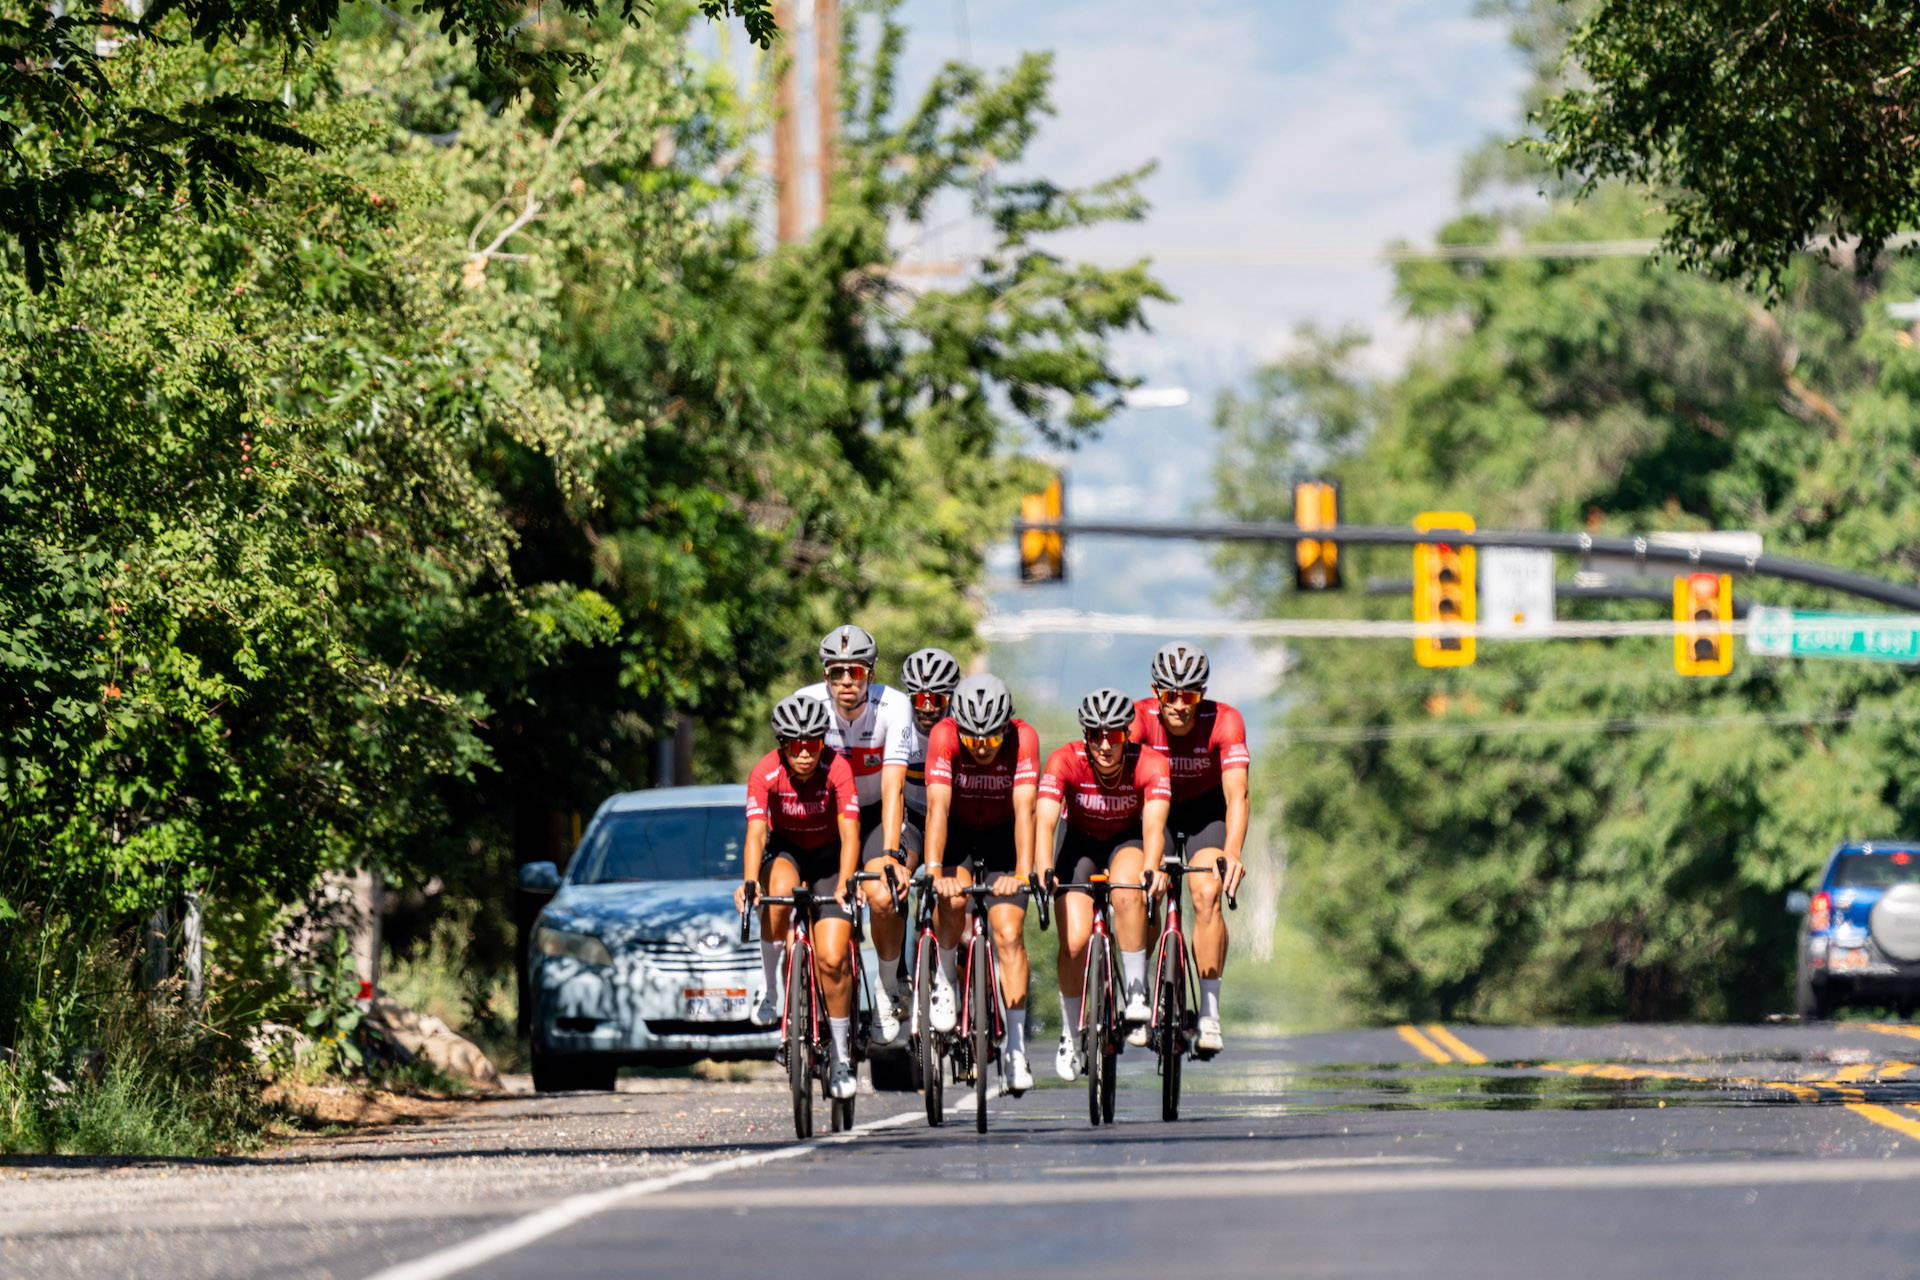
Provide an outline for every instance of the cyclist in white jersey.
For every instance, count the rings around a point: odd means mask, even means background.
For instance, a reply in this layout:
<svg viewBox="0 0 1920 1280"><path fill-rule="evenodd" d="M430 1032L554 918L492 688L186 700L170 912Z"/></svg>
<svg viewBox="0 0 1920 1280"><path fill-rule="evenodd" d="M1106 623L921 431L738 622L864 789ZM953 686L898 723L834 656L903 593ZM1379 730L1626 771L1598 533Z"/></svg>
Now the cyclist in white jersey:
<svg viewBox="0 0 1920 1280"><path fill-rule="evenodd" d="M862 864L865 871L892 875L903 886L920 854L920 828L906 820L906 787L909 764L926 753L906 694L872 680L878 656L877 642L865 629L849 624L834 629L821 642L819 654L826 679L799 692L825 702L831 713L826 743L847 759L852 769L861 809ZM885 883L875 880L861 885L869 908L869 931L881 975L897 970L907 928ZM900 1027L896 999L876 1001L873 1035L875 1044L887 1044L898 1038Z"/></svg>

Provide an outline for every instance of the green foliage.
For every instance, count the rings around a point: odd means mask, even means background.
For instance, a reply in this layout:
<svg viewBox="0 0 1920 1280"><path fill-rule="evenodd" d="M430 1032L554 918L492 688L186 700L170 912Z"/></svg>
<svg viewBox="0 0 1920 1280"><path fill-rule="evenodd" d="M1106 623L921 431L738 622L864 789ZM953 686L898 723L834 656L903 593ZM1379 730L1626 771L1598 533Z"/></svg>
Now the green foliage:
<svg viewBox="0 0 1920 1280"><path fill-rule="evenodd" d="M365 1066L367 1058L361 1043L361 1028L366 1016L358 1003L360 979L347 931L334 932L330 950L330 962L314 966L307 975L306 990L312 1005L301 1021L307 1035L314 1041L317 1060L330 1072L343 1075L355 1074Z"/></svg>
<svg viewBox="0 0 1920 1280"><path fill-rule="evenodd" d="M1552 163L1589 184L1623 179L1658 191L1670 218L1663 238L1682 264L1780 291L1797 252L1818 238L1828 251L1857 236L1856 262L1865 271L1893 237L1920 220L1920 162L1912 143L1911 121L1920 103L1920 88L1909 74L1920 31L1920 9L1901 0L1788 0L1602 0L1571 43L1572 83L1545 102L1538 117Z"/></svg>

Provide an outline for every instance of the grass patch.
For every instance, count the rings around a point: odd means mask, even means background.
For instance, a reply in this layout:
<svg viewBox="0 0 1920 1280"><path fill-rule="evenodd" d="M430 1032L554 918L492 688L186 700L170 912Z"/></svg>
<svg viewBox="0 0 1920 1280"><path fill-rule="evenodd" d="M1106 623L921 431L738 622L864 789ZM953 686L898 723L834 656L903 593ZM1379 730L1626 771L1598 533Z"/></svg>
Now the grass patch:
<svg viewBox="0 0 1920 1280"><path fill-rule="evenodd" d="M471 965L469 942L473 926L470 912L452 911L436 920L425 942L402 955L389 949L382 954L381 992L416 1012L440 1018L452 1030L474 1043L501 1073L530 1071L530 1050L517 1029L517 996L515 976L510 970L484 970Z"/></svg>

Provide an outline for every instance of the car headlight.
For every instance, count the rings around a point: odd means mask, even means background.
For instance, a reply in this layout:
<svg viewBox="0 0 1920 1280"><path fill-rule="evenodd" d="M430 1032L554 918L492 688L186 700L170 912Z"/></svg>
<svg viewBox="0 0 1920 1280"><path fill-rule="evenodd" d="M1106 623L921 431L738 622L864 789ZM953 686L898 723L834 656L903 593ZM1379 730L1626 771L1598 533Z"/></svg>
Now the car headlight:
<svg viewBox="0 0 1920 1280"><path fill-rule="evenodd" d="M550 957L566 957L588 965L611 966L613 962L609 951L601 940L589 934L543 926L536 929L533 939L533 947L537 954Z"/></svg>

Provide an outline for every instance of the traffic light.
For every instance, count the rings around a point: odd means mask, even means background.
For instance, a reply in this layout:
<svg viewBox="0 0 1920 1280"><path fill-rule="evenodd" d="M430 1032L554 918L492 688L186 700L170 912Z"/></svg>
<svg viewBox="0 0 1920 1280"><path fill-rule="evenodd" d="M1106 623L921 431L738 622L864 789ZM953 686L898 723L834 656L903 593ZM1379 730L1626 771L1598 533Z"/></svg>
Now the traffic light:
<svg viewBox="0 0 1920 1280"><path fill-rule="evenodd" d="M1674 642L1674 663L1676 671L1683 676L1716 676L1730 674L1733 661L1732 633L1723 625L1732 619L1731 575L1696 572L1675 577L1673 591L1673 618L1676 624Z"/></svg>
<svg viewBox="0 0 1920 1280"><path fill-rule="evenodd" d="M1021 581L1026 584L1061 582L1065 580L1064 535L1057 531L1025 529L1017 535ZM1021 518L1023 522L1056 522L1063 519L1064 507L1063 478L1055 472L1046 488L1039 492L1024 495L1021 500Z"/></svg>
<svg viewBox="0 0 1920 1280"><path fill-rule="evenodd" d="M1303 591L1332 590L1342 586L1338 544L1330 540L1302 539L1295 543L1296 589ZM1338 485L1325 481L1301 481L1294 485L1294 522L1303 529L1333 530L1338 524Z"/></svg>
<svg viewBox="0 0 1920 1280"><path fill-rule="evenodd" d="M1471 624L1477 622L1476 553L1472 546L1449 543L1421 543L1414 546L1414 617L1416 622ZM1475 659L1475 638L1471 635L1416 636L1414 643L1416 662L1425 667L1469 666ZM1470 533L1476 528L1472 516L1459 512L1426 512L1415 519L1415 529L1421 532L1450 531Z"/></svg>

